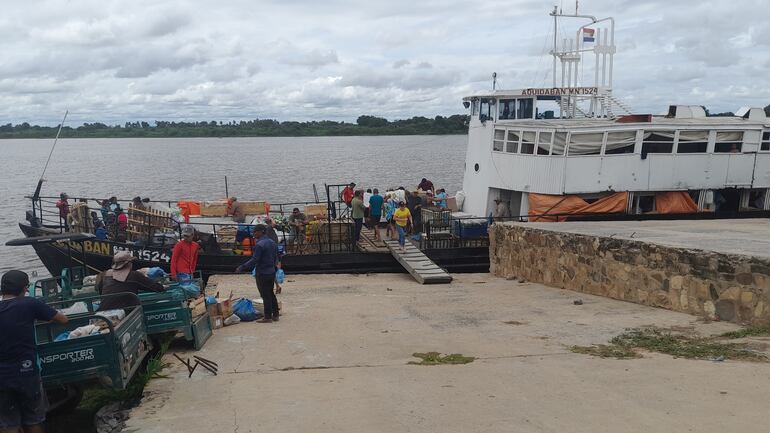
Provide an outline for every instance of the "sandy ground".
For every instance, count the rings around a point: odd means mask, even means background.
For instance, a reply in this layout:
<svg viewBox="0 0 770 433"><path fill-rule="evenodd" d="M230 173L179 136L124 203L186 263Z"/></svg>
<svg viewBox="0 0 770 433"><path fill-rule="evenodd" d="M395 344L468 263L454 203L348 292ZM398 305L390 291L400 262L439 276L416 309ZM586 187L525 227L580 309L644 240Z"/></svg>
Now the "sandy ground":
<svg viewBox="0 0 770 433"><path fill-rule="evenodd" d="M451 285L420 286L407 275L333 275L292 277L283 289L284 315L278 324L243 323L218 330L199 354L220 364L218 377L198 368L189 380L186 369L172 357L167 379L152 380L141 405L132 411L126 431L154 433L187 432L335 432L697 432L760 431L767 427L766 409L770 364L685 360L652 353L635 360L601 359L569 352L567 345L604 343L628 327L655 325L663 327L692 327L705 335L737 328L727 323L705 324L688 315L538 285L505 280L485 274L456 275ZM479 359L467 365L418 366L408 364L414 352L462 353ZM253 279L237 276L220 279L219 290L256 297ZM584 305L573 305L575 299L583 299Z"/></svg>

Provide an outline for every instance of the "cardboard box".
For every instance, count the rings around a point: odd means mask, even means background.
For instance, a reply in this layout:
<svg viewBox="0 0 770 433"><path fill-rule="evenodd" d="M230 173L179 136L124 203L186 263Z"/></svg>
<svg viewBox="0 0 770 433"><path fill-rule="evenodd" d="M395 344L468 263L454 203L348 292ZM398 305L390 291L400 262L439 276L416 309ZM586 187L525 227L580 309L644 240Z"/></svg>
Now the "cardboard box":
<svg viewBox="0 0 770 433"><path fill-rule="evenodd" d="M269 208L269 204L264 201L246 201L242 202L239 200L246 215L264 215L268 213Z"/></svg>
<svg viewBox="0 0 770 433"><path fill-rule="evenodd" d="M212 315L211 317L210 315L210 320L212 329L219 329L223 327L224 325L224 320L222 316L216 316Z"/></svg>
<svg viewBox="0 0 770 433"><path fill-rule="evenodd" d="M456 212L460 211L460 209L458 209L456 197L452 196L447 198L447 206L451 211Z"/></svg>
<svg viewBox="0 0 770 433"><path fill-rule="evenodd" d="M218 309L218 315L219 315L225 318L230 317L233 313L232 308L233 300L230 298L220 298L217 303Z"/></svg>
<svg viewBox="0 0 770 433"><path fill-rule="evenodd" d="M313 217L318 216L324 218L324 219L328 217L328 205L325 203L320 203L316 204L305 204L305 214L308 219L312 219Z"/></svg>
<svg viewBox="0 0 770 433"><path fill-rule="evenodd" d="M191 306L192 309L191 314L193 318L197 318L206 313L206 307L205 302L201 302Z"/></svg>
<svg viewBox="0 0 770 433"><path fill-rule="evenodd" d="M220 315L219 304L211 304L206 306L207 311L211 317L218 316Z"/></svg>
<svg viewBox="0 0 770 433"><path fill-rule="evenodd" d="M227 201L209 201L207 202L203 202L201 206L200 215L206 217L222 217L226 216L227 210Z"/></svg>

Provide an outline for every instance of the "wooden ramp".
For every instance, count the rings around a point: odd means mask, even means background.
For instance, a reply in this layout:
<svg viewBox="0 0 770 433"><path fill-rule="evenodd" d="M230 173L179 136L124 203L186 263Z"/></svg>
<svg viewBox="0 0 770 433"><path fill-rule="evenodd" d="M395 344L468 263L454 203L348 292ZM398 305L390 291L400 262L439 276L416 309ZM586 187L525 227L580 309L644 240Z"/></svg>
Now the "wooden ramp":
<svg viewBox="0 0 770 433"><path fill-rule="evenodd" d="M379 253L383 253L387 254L389 251L385 244L382 240L375 240L375 235L374 231L364 226L362 229L360 238L358 244L359 249L364 252L374 253L373 252ZM380 232L383 234L384 230Z"/></svg>
<svg viewBox="0 0 770 433"><path fill-rule="evenodd" d="M422 284L429 284L450 283L453 277L439 267L432 261L418 248L413 245L409 242L406 242L405 251L401 251L398 242L394 240L386 240L385 243L391 253L398 261L416 280Z"/></svg>

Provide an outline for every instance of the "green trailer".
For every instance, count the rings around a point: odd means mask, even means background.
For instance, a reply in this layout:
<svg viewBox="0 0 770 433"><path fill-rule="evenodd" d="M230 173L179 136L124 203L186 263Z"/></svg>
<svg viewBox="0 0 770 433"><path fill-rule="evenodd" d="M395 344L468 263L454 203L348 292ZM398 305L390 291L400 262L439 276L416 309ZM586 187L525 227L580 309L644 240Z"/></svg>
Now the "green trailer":
<svg viewBox="0 0 770 433"><path fill-rule="evenodd" d="M66 325L51 323L36 323L37 348L41 369L41 377L48 394L52 410L68 405L77 404L82 394L82 387L90 383L97 382L106 387L118 390L125 389L131 379L139 368L152 347L147 335L144 320L144 313L141 306L125 307L125 317L116 324L99 312L90 312L68 315L69 321ZM103 324L103 329L101 333L70 339L56 338L79 327L91 324ZM48 304L55 308L62 308L72 301L59 301Z"/></svg>
<svg viewBox="0 0 770 433"><path fill-rule="evenodd" d="M148 292L143 292L138 295L144 311L146 333L152 336L181 333L187 341L192 342L195 349L199 351L212 334L211 320L207 311L193 319L191 310L188 306L189 297L187 293L178 282L167 280L163 282L166 289L164 293ZM65 268L61 277L48 278L39 280L30 288L30 295L42 299L47 302L56 301L84 302L89 312L97 311L98 305L94 302L98 300L93 284L84 284L84 268ZM202 279L194 279L195 284L202 288Z"/></svg>
<svg viewBox="0 0 770 433"><path fill-rule="evenodd" d="M41 364L41 376L46 386L56 386L97 380L104 385L116 389L124 389L151 348L146 334L142 306L124 308L126 315L117 325L98 312L81 313L68 316L69 322L65 325L50 323L40 323L36 325L37 348ZM57 336L94 322L105 323L107 332L72 339L56 341ZM49 304L55 308L57 303Z"/></svg>

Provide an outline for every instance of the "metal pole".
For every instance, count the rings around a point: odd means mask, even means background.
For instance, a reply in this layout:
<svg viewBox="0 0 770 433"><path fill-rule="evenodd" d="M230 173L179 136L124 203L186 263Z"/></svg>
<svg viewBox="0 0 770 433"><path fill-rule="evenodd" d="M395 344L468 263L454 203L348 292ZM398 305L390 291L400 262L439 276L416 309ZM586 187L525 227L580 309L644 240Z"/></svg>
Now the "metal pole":
<svg viewBox="0 0 770 433"><path fill-rule="evenodd" d="M228 181L227 177L225 174L224 179L225 184L226 198L228 198L229 200L230 194L229 196Z"/></svg>

